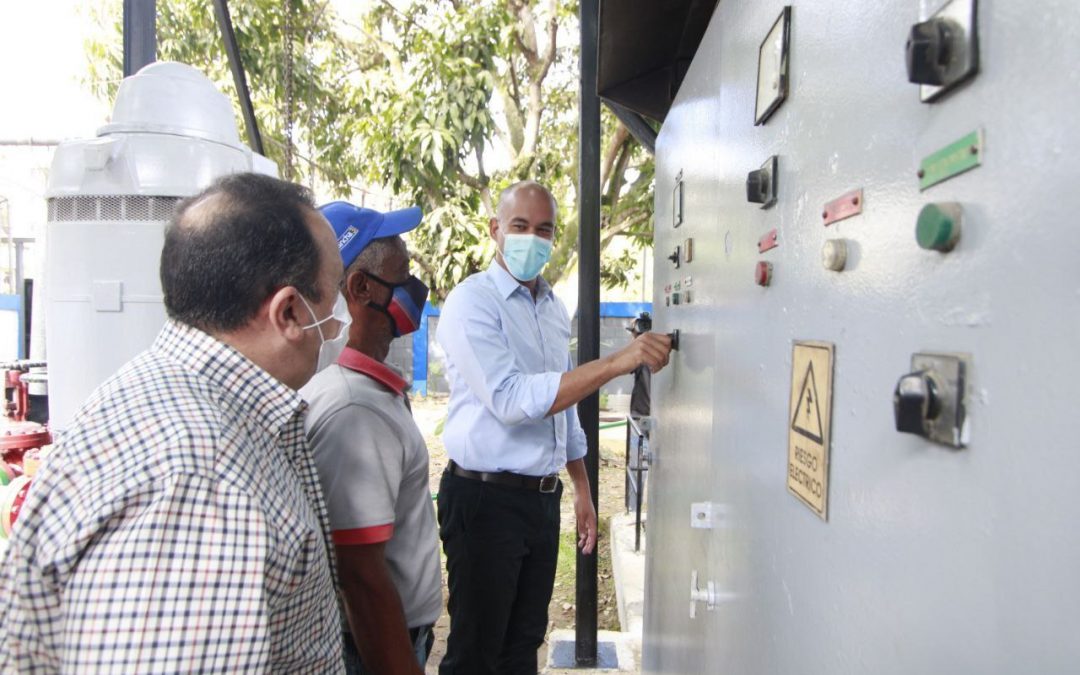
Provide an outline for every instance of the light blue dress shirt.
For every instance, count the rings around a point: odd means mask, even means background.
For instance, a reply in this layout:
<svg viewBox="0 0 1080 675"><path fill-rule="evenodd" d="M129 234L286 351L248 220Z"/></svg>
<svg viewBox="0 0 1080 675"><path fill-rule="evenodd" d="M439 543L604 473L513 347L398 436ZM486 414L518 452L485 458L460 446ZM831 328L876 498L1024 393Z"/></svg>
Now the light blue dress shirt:
<svg viewBox="0 0 1080 675"><path fill-rule="evenodd" d="M494 261L486 271L473 275L457 286L449 295L440 314L436 337L447 358L451 397L443 438L448 456L464 469L487 472L508 471L537 477L558 472L568 462L585 456L587 443L574 406L552 416L546 416L556 397L562 374L572 367L569 354L570 324L568 313L544 279L539 278L535 302L530 292Z"/></svg>

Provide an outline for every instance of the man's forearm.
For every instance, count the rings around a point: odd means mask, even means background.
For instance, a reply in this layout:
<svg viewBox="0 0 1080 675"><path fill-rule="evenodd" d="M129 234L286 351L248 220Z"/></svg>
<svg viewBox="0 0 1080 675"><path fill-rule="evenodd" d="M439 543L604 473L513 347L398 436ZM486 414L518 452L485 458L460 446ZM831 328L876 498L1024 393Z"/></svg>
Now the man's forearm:
<svg viewBox="0 0 1080 675"><path fill-rule="evenodd" d="M386 566L382 565L371 565L362 570L354 569L342 578L342 589L351 632L366 670L375 673L421 673L412 644L410 643L401 600Z"/></svg>
<svg viewBox="0 0 1080 675"><path fill-rule="evenodd" d="M559 413L576 404L598 389L612 379L622 374L610 357L604 357L587 363L562 374L556 398L548 412L548 416Z"/></svg>
<svg viewBox="0 0 1080 675"><path fill-rule="evenodd" d="M562 374L556 397L547 414L549 416L559 413L576 404L614 378L631 372L640 365L647 364L652 372L658 371L667 364L671 348L671 336L647 333L633 340L629 345L610 355L584 364Z"/></svg>
<svg viewBox="0 0 1080 675"><path fill-rule="evenodd" d="M566 467L568 473L574 486L575 496L581 495L591 500L591 490L589 481L583 458L578 459L567 462Z"/></svg>

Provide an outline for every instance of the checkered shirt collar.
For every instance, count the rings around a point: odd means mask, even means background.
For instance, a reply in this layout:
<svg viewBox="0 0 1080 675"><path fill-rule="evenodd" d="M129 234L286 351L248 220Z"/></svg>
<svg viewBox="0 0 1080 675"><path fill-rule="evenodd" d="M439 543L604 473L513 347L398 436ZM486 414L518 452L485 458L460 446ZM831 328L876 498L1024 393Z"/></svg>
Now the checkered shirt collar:
<svg viewBox="0 0 1080 675"><path fill-rule="evenodd" d="M299 394L282 383L230 346L198 329L169 319L153 343L153 351L206 378L210 383L235 400L239 409L250 410L253 419L273 436L279 435L285 425L306 409L307 405Z"/></svg>

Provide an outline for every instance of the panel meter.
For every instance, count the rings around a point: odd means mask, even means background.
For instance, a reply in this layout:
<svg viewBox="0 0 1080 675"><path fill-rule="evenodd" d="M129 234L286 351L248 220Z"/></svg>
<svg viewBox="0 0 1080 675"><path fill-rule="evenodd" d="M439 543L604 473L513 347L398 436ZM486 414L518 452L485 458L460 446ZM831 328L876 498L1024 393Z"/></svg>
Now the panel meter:
<svg viewBox="0 0 1080 675"><path fill-rule="evenodd" d="M755 125L761 125L777 110L786 98L788 91L789 55L789 42L791 7L787 5L776 20L759 49L756 103L755 110Z"/></svg>

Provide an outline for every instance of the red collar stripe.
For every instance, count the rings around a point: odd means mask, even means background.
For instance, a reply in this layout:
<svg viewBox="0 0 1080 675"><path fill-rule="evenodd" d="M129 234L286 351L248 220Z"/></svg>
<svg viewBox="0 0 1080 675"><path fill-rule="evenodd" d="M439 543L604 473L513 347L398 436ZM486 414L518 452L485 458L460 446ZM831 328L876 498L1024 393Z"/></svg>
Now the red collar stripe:
<svg viewBox="0 0 1080 675"><path fill-rule="evenodd" d="M344 367L372 378L403 397L408 388L409 383L388 366L354 349L346 347L338 359L337 363Z"/></svg>

